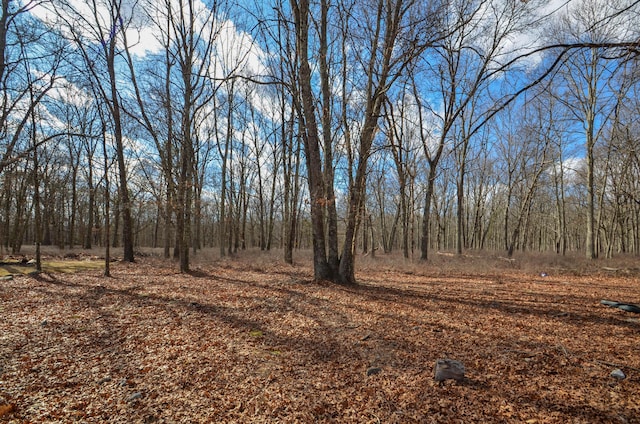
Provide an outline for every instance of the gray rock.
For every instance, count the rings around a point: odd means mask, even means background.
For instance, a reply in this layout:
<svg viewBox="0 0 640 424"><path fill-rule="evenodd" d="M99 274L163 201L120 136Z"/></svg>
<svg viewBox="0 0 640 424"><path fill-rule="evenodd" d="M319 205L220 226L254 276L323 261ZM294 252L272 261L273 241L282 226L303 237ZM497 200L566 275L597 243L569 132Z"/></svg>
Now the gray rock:
<svg viewBox="0 0 640 424"><path fill-rule="evenodd" d="M443 381L448 379L452 379L458 381L464 380L465 369L463 363L459 361L445 358L446 359L438 359L435 364L434 369L434 377L435 381Z"/></svg>
<svg viewBox="0 0 640 424"><path fill-rule="evenodd" d="M631 304L619 304L618 307L620 309L629 312L636 313L640 313L640 306L635 305Z"/></svg>
<svg viewBox="0 0 640 424"><path fill-rule="evenodd" d="M625 379L627 377L621 369L616 369L610 373L610 376L616 379L621 380Z"/></svg>
<svg viewBox="0 0 640 424"><path fill-rule="evenodd" d="M131 402L142 398L143 396L144 395L140 392L135 392L128 398L128 402Z"/></svg>
<svg viewBox="0 0 640 424"><path fill-rule="evenodd" d="M610 307L616 307L627 312L638 313L640 313L640 306L638 305L607 300L604 299L600 301L601 304Z"/></svg>
<svg viewBox="0 0 640 424"><path fill-rule="evenodd" d="M377 367L370 367L367 371L366 373L368 377L369 376L379 374L382 370L381 368Z"/></svg>

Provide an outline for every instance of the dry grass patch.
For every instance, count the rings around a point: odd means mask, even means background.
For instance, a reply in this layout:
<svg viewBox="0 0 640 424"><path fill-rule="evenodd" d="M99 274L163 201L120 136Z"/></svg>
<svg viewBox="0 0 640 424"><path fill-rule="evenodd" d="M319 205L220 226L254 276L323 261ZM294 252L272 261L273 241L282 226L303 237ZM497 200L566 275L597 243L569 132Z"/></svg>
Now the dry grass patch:
<svg viewBox="0 0 640 424"><path fill-rule="evenodd" d="M90 260L75 261L73 260L50 260L42 262L42 271L46 273L71 273L90 270L104 269L104 261ZM26 265L15 262L16 263L5 263L0 264L0 277L12 275L27 275L35 272L35 265Z"/></svg>

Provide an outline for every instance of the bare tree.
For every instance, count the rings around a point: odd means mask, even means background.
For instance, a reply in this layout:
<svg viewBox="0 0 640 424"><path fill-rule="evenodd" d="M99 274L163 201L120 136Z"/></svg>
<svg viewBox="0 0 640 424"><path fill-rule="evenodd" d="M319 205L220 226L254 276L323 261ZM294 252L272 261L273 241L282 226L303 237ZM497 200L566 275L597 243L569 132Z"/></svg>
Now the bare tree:
<svg viewBox="0 0 640 424"><path fill-rule="evenodd" d="M226 2L215 2L209 5L193 0L167 1L157 4L150 4L148 16L159 33L162 52L163 71L157 74L152 70L162 85L146 80L148 86L155 87L156 99L144 95L137 81L134 59L127 49L127 56L140 114L139 121L151 136L157 149L167 186L164 211L165 223L165 256L168 255L171 219L175 215L176 223L174 256L179 257L180 270L186 273L189 269L189 248L193 246L196 252L199 243L203 186L214 142L219 139L219 90L243 62L247 49L234 38L233 23L220 18L226 15ZM225 221L225 209L226 169L223 162L222 194L220 203L221 227ZM164 119L159 121L150 118L155 110L164 114ZM228 91L230 100L234 98L233 87ZM227 149L221 149L220 156L229 154ZM223 227L219 233L224 237L225 231ZM228 130L227 134L230 138L234 132Z"/></svg>
<svg viewBox="0 0 640 424"><path fill-rule="evenodd" d="M293 251L296 244L296 231L298 224L298 205L301 198L300 188L301 149L301 138L296 129L296 123L301 123L297 118L294 101L299 98L297 75L294 68L296 59L295 37L293 32L291 20L285 15L286 11L282 0L278 0L272 10L275 14L273 20L275 25L262 25L261 34L263 38L267 61L266 65L270 76L276 83L272 85L273 89L272 94L269 98L275 99L273 116L274 126L272 137L280 142L279 148L273 147L273 152L279 151L282 157L277 160L274 156L274 162L280 161L282 169L281 183L282 187L282 232L285 263L293 263Z"/></svg>
<svg viewBox="0 0 640 424"><path fill-rule="evenodd" d="M233 126L235 98L235 80L228 81L226 89L227 97L226 131L224 137L224 145L218 140L217 146L221 160L220 205L219 206L219 248L221 257L225 256L225 252L227 236L230 228L228 224L227 195L227 180L228 174L227 170L233 144L233 137L234 135Z"/></svg>
<svg viewBox="0 0 640 424"><path fill-rule="evenodd" d="M604 4L591 0L586 0L577 4L560 20L558 33L562 41L567 41L581 47L571 53L562 73L563 78L566 83L566 89L560 98L572 112L575 118L584 128L587 176L587 216L585 236L586 240L585 253L588 258L597 258L596 199L595 171L596 163L594 152L596 143L601 137L606 122L611 116L615 96L608 84L618 68L615 63L609 60L610 52L606 46L615 46L616 41L625 39L629 30L626 22L621 21L616 11L621 8L617 1Z"/></svg>
<svg viewBox="0 0 640 424"><path fill-rule="evenodd" d="M199 123L209 104L215 97L220 84L215 82L215 67L215 42L224 24L217 22L217 15L221 10L216 7L208 8L193 0L185 0L166 11L170 17L172 33L175 34L173 55L177 65L180 78L181 104L180 136L177 193L177 244L180 260L180 271L185 272L189 271L189 250L192 234L191 224L194 194L193 190L195 162L195 134L199 129Z"/></svg>
<svg viewBox="0 0 640 424"><path fill-rule="evenodd" d="M530 215L534 198L539 186L539 181L543 172L549 168L552 142L552 127L547 123L548 112L540 102L536 102L535 108L529 115L530 122L520 120L515 132L516 143L520 145L515 166L517 170L515 176L515 187L517 200L515 219L509 236L507 240L507 254L511 258L522 233L526 233L526 227L530 220ZM527 244L523 242L523 246Z"/></svg>
<svg viewBox="0 0 640 424"><path fill-rule="evenodd" d="M164 205L160 209L164 222L163 233L165 258L169 258L171 254L173 228L175 223L173 219L176 213L176 165L175 155L178 135L176 119L178 119L173 97L176 95L173 80L175 74L174 33L172 29L172 1L168 0L163 2L148 2L143 9L147 20L157 33L157 40L162 50L156 54L150 54L151 62L146 64L143 72L137 71L136 63L130 47L129 42L125 43L125 55L137 107L129 106L128 113L147 133L152 139L157 151L164 182Z"/></svg>
<svg viewBox="0 0 640 424"><path fill-rule="evenodd" d="M291 7L295 23L297 67L296 71L300 97L298 106L304 143L309 185L313 241L313 252L314 274L316 280L333 279L336 270L330 268L327 258L326 250L324 216L323 209L327 201L325 194L320 146L320 139L315 109L315 102L311 79L311 68L309 62L310 36L309 32L310 8L309 0L291 0Z"/></svg>
<svg viewBox="0 0 640 424"><path fill-rule="evenodd" d="M417 73L428 73L425 81L436 82L431 86L424 84L415 88L421 115L428 112L422 108L428 106L430 114L440 121L435 138L427 133L422 135L424 151L429 167L429 176L423 216L422 237L422 259L427 259L429 243L429 220L433 182L437 173L438 165L447 144L456 152L458 171L457 189L458 193L458 237L457 250L461 254L464 243L463 235L464 192L467 157L472 139L496 112L516 96L510 95L503 97L496 94L487 95L496 86L491 83L513 69L518 61L518 46L513 46L512 39L530 28L532 12L537 6L532 3L521 4L496 0L482 0L475 2L456 2L448 4L444 19L446 30L445 37L424 58L424 69L416 68ZM430 96L437 95L438 102L429 105L423 100L428 92Z"/></svg>
<svg viewBox="0 0 640 424"><path fill-rule="evenodd" d="M356 3L352 14L346 16L347 20L359 17L352 32L353 38L348 41L351 46L366 44L366 48L358 48L354 58L358 74L352 76L353 84L361 90L363 102L362 120L357 143L353 148L355 155L353 174L349 174L349 186L345 224L345 240L341 251L337 269L332 251L335 237L329 227L328 245L324 233L324 208L336 200L326 196L332 192L325 176L332 164L327 162L327 122L326 113L329 82L325 80L329 72L321 71L320 83L321 91L320 98L324 100L321 116L322 135L321 139L316 112L309 59L309 51L312 47L309 22L313 14L308 0L291 0L291 6L295 22L300 96L300 111L304 124L304 138L311 203L311 210L314 240L314 267L316 279L330 279L346 284L355 284L355 243L364 199L368 160L378 129L378 121L386 94L393 86L397 78L429 43L433 36L434 26L426 26L427 18L434 18L436 14L424 9L425 4L411 1L378 1L373 8L370 4ZM325 26L321 23L318 48L321 68L325 52L323 40L327 40ZM320 2L319 22L323 22L331 6L327 0ZM324 139L324 158L319 147ZM413 13L419 7L423 8L423 14Z"/></svg>
<svg viewBox="0 0 640 424"><path fill-rule="evenodd" d="M99 2L91 0L85 0L84 6L92 12L88 15L79 10L73 3L66 1L57 2L53 5L60 21L65 27L65 33L73 43L84 62L84 68L91 77L96 93L104 103L108 110L116 151L119 182L119 202L122 222L123 260L130 262L135 261L133 232L132 207L128 184L128 173L126 164L125 141L123 130L123 108L119 84L121 84L120 73L117 63L120 55L123 51L121 40L134 16L132 9L125 13L122 0L107 0Z"/></svg>
<svg viewBox="0 0 640 424"><path fill-rule="evenodd" d="M384 108L384 113L387 123L385 131L396 172L399 186L399 217L402 223L402 246L404 257L409 259L413 246L412 240L413 226L414 195L412 196L416 175L416 151L420 149L418 134L421 130L417 127L416 117L412 115L415 109L411 91L405 83L398 94L397 106L388 98Z"/></svg>
<svg viewBox="0 0 640 424"><path fill-rule="evenodd" d="M109 175L110 163L107 145L107 135L106 128L107 128L104 116L101 115L102 121L102 151L104 171L104 211L105 229L104 233L105 241L105 262L104 277L111 277L110 264L111 260L110 241L111 219L110 202L111 204L110 183L110 179Z"/></svg>
<svg viewBox="0 0 640 424"><path fill-rule="evenodd" d="M34 1L19 2L12 0L1 0L0 29L0 84L2 88L0 95L0 175L6 167L25 158L35 146L28 143L21 145L24 140L22 134L35 110L51 89L55 86L65 49L56 33L46 26L38 25L37 20L28 12L40 2ZM44 143L57 135L50 135L38 142Z"/></svg>

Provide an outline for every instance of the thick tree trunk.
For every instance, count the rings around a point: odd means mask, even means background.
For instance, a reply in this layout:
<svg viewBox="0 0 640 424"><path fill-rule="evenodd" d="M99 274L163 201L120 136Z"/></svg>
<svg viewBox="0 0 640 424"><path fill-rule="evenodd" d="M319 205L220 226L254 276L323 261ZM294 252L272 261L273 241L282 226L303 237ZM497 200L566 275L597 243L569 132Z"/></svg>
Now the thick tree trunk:
<svg viewBox="0 0 640 424"><path fill-rule="evenodd" d="M328 254L327 258L330 269L336 270L339 266L338 235L338 221L334 188L333 153L332 127L331 94L329 67L327 59L328 47L328 36L327 29L329 4L327 0L321 0L321 8L319 58L319 67L321 86L322 108L321 121L322 119L322 134L324 150L324 170L325 204L327 215L327 242Z"/></svg>
<svg viewBox="0 0 640 424"><path fill-rule="evenodd" d="M315 113L315 103L312 88L311 70L308 61L308 48L309 36L308 32L309 6L308 0L295 1L291 0L292 7L296 23L296 45L299 63L299 79L302 115L304 134L303 138L308 176L308 181L310 200L311 221L313 238L313 249L314 279L319 280L330 280L334 278L335 273L327 261L324 216L327 200L325 196L325 191L322 168L322 156L320 152L318 129Z"/></svg>
<svg viewBox="0 0 640 424"><path fill-rule="evenodd" d="M182 135L180 149L180 170L178 186L178 228L179 266L180 272L184 273L189 272L190 262L189 252L192 233L191 228L191 222L193 198L193 181L194 151L191 130L192 102L192 87L190 83L191 77L191 62L183 63L182 75L184 84L182 120L181 127Z"/></svg>
<svg viewBox="0 0 640 424"><path fill-rule="evenodd" d="M430 163L426 193L425 194L425 201L423 210L421 244L421 260L425 261L428 260L428 253L430 246L430 226L431 204L435 184L436 172L436 166Z"/></svg>

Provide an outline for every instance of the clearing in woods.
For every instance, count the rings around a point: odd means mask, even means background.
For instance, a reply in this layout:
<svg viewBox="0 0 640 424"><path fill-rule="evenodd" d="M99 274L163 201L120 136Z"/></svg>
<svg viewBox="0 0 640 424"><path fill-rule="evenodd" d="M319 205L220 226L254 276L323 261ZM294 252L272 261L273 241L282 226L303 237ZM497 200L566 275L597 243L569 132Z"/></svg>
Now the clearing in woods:
<svg viewBox="0 0 640 424"><path fill-rule="evenodd" d="M575 258L549 257L511 261L485 256L446 257L441 255L426 264L405 262L397 257L360 258L357 287L312 282L309 263L287 266L275 257L251 251L231 260L202 260L191 275L177 274L175 264L151 257L140 258L137 264L112 264L113 278L102 278L100 270L20 276L0 282L0 422L296 422L409 423L413 422L640 423L640 315L600 305L602 299L640 303L640 280L636 257L622 262L583 262ZM466 369L465 381L434 382L433 365L439 357L462 361ZM624 380L610 376L618 368L627 376Z"/></svg>

